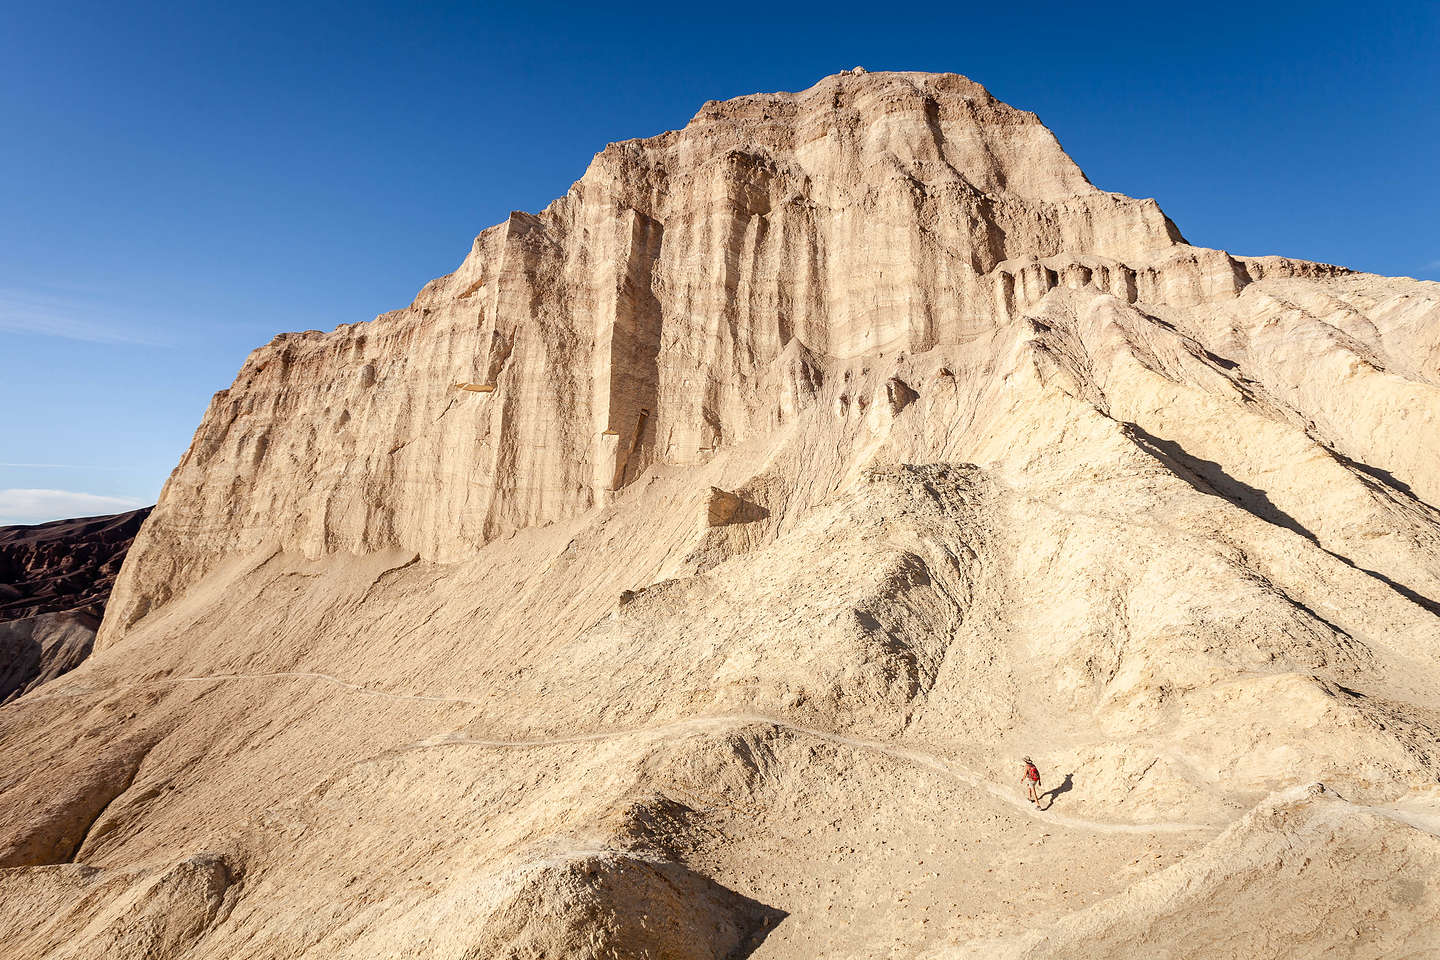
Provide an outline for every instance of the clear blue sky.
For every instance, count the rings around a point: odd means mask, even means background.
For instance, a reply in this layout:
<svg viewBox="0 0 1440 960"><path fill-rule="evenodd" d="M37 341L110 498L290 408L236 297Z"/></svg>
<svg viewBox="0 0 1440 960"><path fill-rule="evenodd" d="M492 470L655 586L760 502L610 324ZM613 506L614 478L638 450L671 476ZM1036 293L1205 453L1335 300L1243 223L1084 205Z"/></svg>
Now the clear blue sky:
<svg viewBox="0 0 1440 960"><path fill-rule="evenodd" d="M515 209L537 210L568 187L604 143L680 127L706 99L803 87L847 67L964 72L1013 105L1036 111L1099 187L1157 199L1191 241L1247 254L1275 253L1440 280L1440 4L1352 4L799 4L495 6L430 3L2 3L0 62L0 523L27 522L151 502L190 438L212 392L228 385L247 352L280 331L332 327L405 305L426 280L454 269L475 234Z"/></svg>

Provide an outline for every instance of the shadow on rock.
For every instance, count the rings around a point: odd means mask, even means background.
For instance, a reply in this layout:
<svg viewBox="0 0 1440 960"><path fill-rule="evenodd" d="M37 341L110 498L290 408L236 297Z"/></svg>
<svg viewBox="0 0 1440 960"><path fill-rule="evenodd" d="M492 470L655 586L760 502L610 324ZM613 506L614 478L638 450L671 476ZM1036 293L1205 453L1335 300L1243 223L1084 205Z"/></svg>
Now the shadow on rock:
<svg viewBox="0 0 1440 960"><path fill-rule="evenodd" d="M1072 790L1074 786L1073 779L1073 773L1067 773L1062 781L1059 785L1040 795L1040 800L1046 803L1039 809L1048 811L1054 804L1056 797Z"/></svg>

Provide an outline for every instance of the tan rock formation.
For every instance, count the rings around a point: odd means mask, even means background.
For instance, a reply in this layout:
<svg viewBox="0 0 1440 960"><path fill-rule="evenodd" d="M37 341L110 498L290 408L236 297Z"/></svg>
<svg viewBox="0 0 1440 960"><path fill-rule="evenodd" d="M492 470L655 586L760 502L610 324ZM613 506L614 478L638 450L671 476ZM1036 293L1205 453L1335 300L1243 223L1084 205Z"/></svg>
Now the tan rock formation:
<svg viewBox="0 0 1440 960"><path fill-rule="evenodd" d="M254 353L212 405L125 564L91 662L0 711L7 776L0 790L0 894L17 930L0 955L40 956L63 936L71 955L232 957L1017 956L1393 956L1439 944L1433 860L1440 821L1440 285L1189 247L1156 204L1095 189L1038 121L956 75L844 73L804 91L707 104L683 131L608 146L563 199L483 232L457 271L428 285L408 309L331 332L286 335ZM1023 801L1018 756L1033 755L1047 780L1040 810Z"/></svg>

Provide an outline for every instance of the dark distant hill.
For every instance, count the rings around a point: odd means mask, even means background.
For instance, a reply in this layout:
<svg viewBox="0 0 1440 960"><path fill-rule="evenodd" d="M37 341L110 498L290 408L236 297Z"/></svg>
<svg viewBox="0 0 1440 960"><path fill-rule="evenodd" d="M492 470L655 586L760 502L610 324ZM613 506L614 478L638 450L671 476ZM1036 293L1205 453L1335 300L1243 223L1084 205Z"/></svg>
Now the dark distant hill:
<svg viewBox="0 0 1440 960"><path fill-rule="evenodd" d="M0 702L5 702L77 666L88 656L114 581L133 540L151 507L122 514L55 521L43 524L0 527Z"/></svg>

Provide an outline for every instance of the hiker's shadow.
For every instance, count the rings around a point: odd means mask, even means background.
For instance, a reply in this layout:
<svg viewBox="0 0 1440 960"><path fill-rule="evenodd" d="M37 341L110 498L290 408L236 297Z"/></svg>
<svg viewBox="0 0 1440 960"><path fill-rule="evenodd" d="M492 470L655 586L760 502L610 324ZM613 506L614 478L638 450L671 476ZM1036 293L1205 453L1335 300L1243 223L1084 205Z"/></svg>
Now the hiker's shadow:
<svg viewBox="0 0 1440 960"><path fill-rule="evenodd" d="M1045 802L1044 806L1038 807L1044 811L1048 811L1053 805L1057 796L1068 792L1073 789L1073 773L1067 773L1061 784L1040 795L1040 800Z"/></svg>

